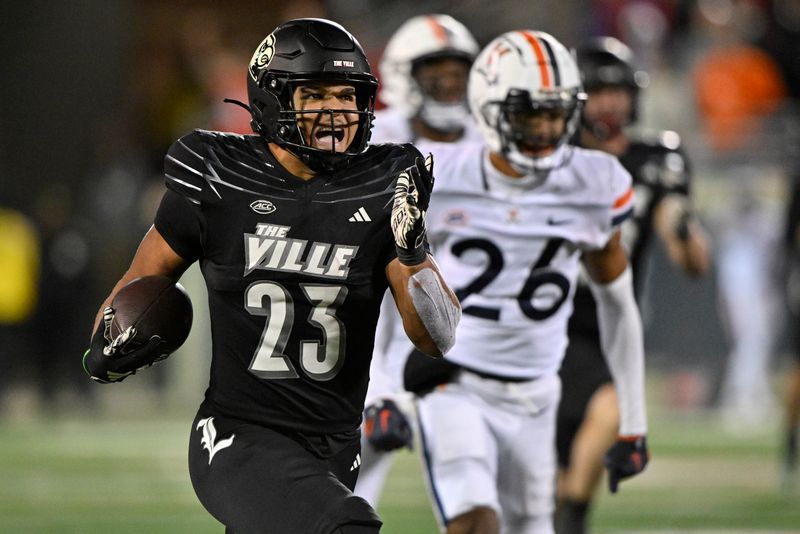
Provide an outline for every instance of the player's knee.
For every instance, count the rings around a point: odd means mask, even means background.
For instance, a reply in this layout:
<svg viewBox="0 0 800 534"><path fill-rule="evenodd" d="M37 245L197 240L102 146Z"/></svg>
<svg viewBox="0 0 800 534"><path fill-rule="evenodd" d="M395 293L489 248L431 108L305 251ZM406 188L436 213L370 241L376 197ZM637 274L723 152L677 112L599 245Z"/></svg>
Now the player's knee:
<svg viewBox="0 0 800 534"><path fill-rule="evenodd" d="M375 534L379 532L382 525L380 518L367 501L360 497L352 495L344 499L339 506L330 512L328 527L320 530L325 534Z"/></svg>

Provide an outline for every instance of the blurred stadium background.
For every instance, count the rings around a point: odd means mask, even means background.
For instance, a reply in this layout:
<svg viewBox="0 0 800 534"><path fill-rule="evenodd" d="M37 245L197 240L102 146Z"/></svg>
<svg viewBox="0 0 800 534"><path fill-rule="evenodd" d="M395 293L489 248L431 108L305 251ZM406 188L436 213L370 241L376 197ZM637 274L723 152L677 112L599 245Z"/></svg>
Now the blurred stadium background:
<svg viewBox="0 0 800 534"><path fill-rule="evenodd" d="M793 358L789 334L798 326L787 317L784 238L789 197L799 170L800 121L795 110L800 87L800 0L592 0L332 1L90 0L79 2L33 0L4 4L0 30L3 69L0 92L0 532L222 532L195 499L187 476L186 453L189 425L207 381L208 357L202 305L189 343L167 363L114 387L95 385L84 376L80 363L98 305L127 266L163 192L162 157L173 140L194 127L249 132L248 117L239 108L222 104L222 97L245 99L245 67L257 43L282 20L320 15L340 22L357 36L376 66L386 39L409 15L446 12L465 22L482 44L510 29L529 28L547 31L571 47L590 35L616 35L633 48L651 83L642 95L639 128L678 131L694 167L694 207L714 242L715 272L701 280L689 280L668 268L663 251L654 246L643 306L647 340L653 462L645 476L625 484L619 496L602 498L595 515L598 532L637 531L800 532L800 483L783 472L782 400ZM396 464L381 507L388 534L429 533L435 530L415 454L408 453ZM195 268L182 279L197 305L206 298ZM744 328L733 328L731 310L744 311Z"/></svg>

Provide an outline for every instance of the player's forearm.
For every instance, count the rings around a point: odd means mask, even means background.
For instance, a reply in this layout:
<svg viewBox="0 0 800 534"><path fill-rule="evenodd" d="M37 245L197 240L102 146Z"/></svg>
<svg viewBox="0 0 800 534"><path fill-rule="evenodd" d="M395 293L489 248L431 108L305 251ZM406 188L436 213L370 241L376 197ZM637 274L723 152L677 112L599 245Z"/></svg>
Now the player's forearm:
<svg viewBox="0 0 800 534"><path fill-rule="evenodd" d="M705 232L695 219L688 221L688 236L686 240L683 244L683 267L686 272L694 276L704 275L710 267L710 259L708 238Z"/></svg>
<svg viewBox="0 0 800 534"><path fill-rule="evenodd" d="M412 266L404 265L397 260L390 264L390 276L398 308L403 321L404 328L409 338L418 349L431 356L438 357L446 353L454 344L456 327L461 315L461 310L457 298L443 280L435 263L429 255L422 263Z"/></svg>
<svg viewBox="0 0 800 534"><path fill-rule="evenodd" d="M690 275L697 276L704 274L709 268L708 238L701 225L690 209L688 197L680 195L669 195L657 207L654 213L654 225L657 233L666 247L670 260Z"/></svg>
<svg viewBox="0 0 800 534"><path fill-rule="evenodd" d="M620 435L629 436L646 434L647 426L645 406L643 333L640 315L634 296L631 271L629 266L619 277L607 284L592 283L591 288L597 304L601 341L602 347L617 390L620 408Z"/></svg>

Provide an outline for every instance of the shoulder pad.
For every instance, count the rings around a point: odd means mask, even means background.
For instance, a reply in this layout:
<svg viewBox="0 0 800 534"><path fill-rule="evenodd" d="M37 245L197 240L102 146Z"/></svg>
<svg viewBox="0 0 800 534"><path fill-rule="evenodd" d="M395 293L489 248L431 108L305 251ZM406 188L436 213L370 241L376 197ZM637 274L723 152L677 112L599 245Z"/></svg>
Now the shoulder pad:
<svg viewBox="0 0 800 534"><path fill-rule="evenodd" d="M387 144L370 145L366 151L351 158L348 166L338 170L332 175L333 179L320 195L352 195L352 187L362 188L362 194L393 194L394 182L401 171L413 165L417 157L421 157L418 150L411 145Z"/></svg>
<svg viewBox="0 0 800 534"><path fill-rule="evenodd" d="M382 143L384 144L371 145L364 155L364 161L376 166L381 166L389 173L398 172L414 164L417 158L423 157L419 150L411 143L398 144L394 143Z"/></svg>
<svg viewBox="0 0 800 534"><path fill-rule="evenodd" d="M400 145L409 155L413 163L418 157L424 157L419 150L414 144L410 143L404 143Z"/></svg>
<svg viewBox="0 0 800 534"><path fill-rule="evenodd" d="M196 130L180 138L172 144L165 157L164 168L166 186L196 204L200 203L207 183L204 177L205 167L205 158L207 154L207 145L211 132L200 130Z"/></svg>

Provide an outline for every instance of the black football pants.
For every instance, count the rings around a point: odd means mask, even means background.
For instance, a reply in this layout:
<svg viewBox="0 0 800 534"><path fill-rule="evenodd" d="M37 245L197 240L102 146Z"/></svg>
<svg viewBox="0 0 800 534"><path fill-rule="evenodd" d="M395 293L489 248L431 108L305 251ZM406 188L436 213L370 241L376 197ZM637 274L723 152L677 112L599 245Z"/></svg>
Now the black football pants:
<svg viewBox="0 0 800 534"><path fill-rule="evenodd" d="M358 439L330 458L321 458L290 437L273 429L214 414L204 405L200 409L192 425L189 449L189 465L192 484L201 503L214 517L226 526L226 532L238 534L327 534L356 532L365 534L378 533L382 522L366 501L352 493L358 474L360 444Z"/></svg>

